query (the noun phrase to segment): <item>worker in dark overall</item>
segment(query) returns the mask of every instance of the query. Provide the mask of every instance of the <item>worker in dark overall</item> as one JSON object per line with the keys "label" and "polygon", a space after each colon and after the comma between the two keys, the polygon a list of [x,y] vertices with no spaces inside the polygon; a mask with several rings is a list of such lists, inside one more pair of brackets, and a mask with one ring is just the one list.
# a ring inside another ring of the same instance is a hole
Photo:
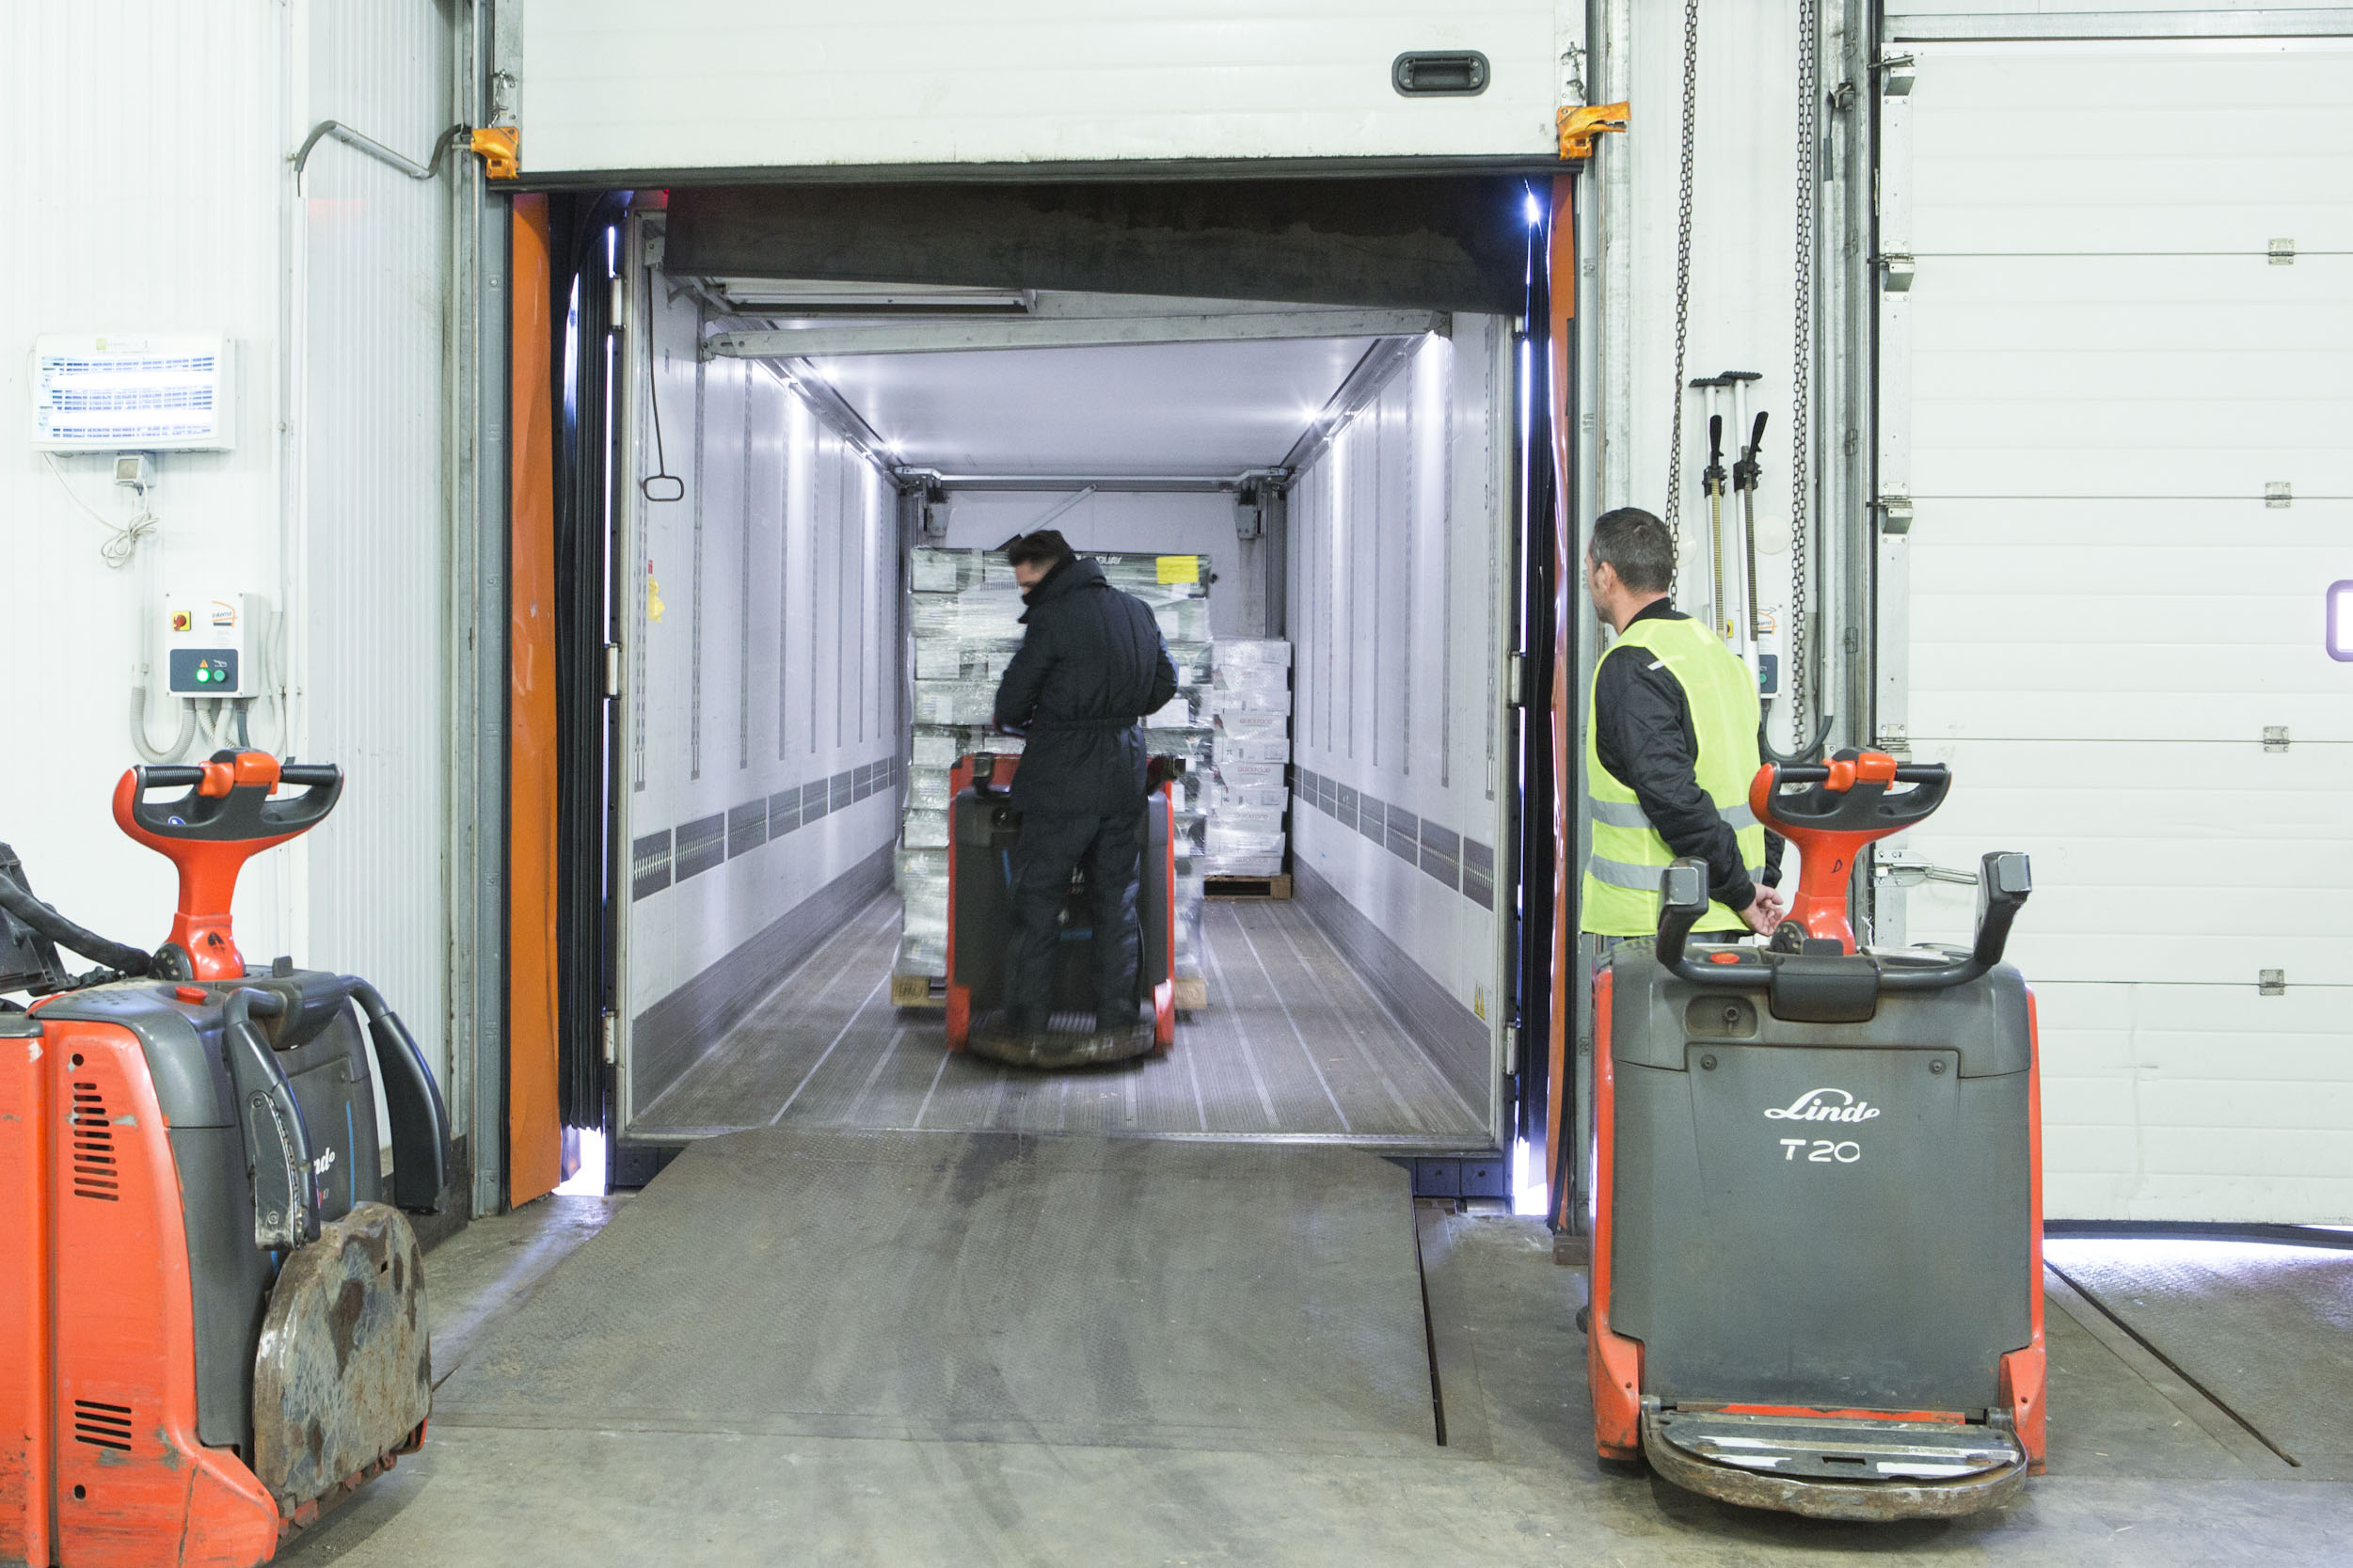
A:
{"label": "worker in dark overall", "polygon": [[1605,940],[1651,934],[1658,928],[1661,873],[1677,857],[1695,856],[1707,863],[1710,904],[1696,931],[1773,933],[1785,910],[1777,884],[1780,841],[1758,825],[1748,804],[1749,787],[1759,766],[1760,701],[1753,673],[1712,631],[1671,607],[1669,594],[1675,562],[1673,534],[1656,515],[1630,506],[1598,518],[1586,559],[1588,591],[1598,612],[1616,635],[1593,674],[1585,752],[1593,847],[1582,881],[1582,929]]}
{"label": "worker in dark overall", "polygon": [[1005,547],[1026,603],[1024,641],[1006,670],[994,702],[996,723],[1026,736],[1010,801],[1022,816],[1021,833],[1011,860],[1014,921],[1005,975],[1006,1013],[998,1027],[1016,1039],[1043,1034],[1051,1008],[1060,918],[1074,868],[1084,864],[1091,910],[1097,1031],[1130,1031],[1137,1023],[1138,883],[1147,785],[1147,752],[1141,720],[1174,698],[1177,678],[1153,613],[1140,599],[1111,588],[1099,562],[1077,558],[1058,531],[1021,535]]}

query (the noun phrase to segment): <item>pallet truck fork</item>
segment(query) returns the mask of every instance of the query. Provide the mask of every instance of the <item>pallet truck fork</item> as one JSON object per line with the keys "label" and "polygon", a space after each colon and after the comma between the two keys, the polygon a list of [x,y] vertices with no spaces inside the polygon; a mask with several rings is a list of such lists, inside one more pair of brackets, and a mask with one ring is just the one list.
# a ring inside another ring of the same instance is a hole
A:
{"label": "pallet truck fork", "polygon": [[[116,788],[113,813],[124,832],[175,862],[181,891],[168,942],[151,954],[92,935],[33,896],[11,854],[0,845],[0,990],[30,993],[29,1007],[0,1003],[0,1560],[48,1568],[249,1568],[422,1440],[432,1400],[421,1251],[405,1212],[437,1212],[449,1172],[447,1119],[439,1093],[405,1026],[364,979],[277,963],[248,970],[229,919],[237,872],[248,856],[317,826],[339,799],[343,776],[334,765],[283,765],[264,752],[225,751],[199,765],[130,769]],[[393,1170],[381,1169],[372,1053],[389,1114]],[[77,981],[61,968],[59,945],[109,966]]]}
{"label": "pallet truck fork", "polygon": [[2024,854],[1984,855],[1973,947],[1855,950],[1845,894],[1861,847],[1926,818],[1949,789],[1948,769],[1845,751],[1825,764],[1760,768],[1749,798],[1756,817],[1798,845],[1804,869],[1791,914],[1769,948],[1693,943],[1691,931],[1708,907],[1706,865],[1687,857],[1666,870],[1656,944],[1621,943],[1597,979],[1595,1105],[1598,1148],[1588,1361],[1598,1449],[1604,1458],[1643,1458],[1676,1485],[1736,1503],[1847,1520],[1959,1515],[2000,1504],[2042,1466],[2044,1440],[2039,1076],[2032,996],[2002,950],[2031,883]]}
{"label": "pallet truck fork", "polygon": [[[977,753],[961,758],[951,769],[946,1025],[947,1049],[959,1053],[975,1045],[975,1022],[1001,1003],[1007,934],[1011,928],[1010,855],[1021,832],[1021,817],[1006,798],[1020,759],[1017,754]],[[1166,1055],[1175,1044],[1175,856],[1174,782],[1184,767],[1179,759],[1153,757],[1149,762],[1137,895],[1139,941],[1137,1002],[1152,1006],[1152,1029],[1134,1042],[1074,1046],[1064,1060],[1048,1055],[1021,1063],[1032,1066],[1092,1065],[1144,1054]],[[1091,914],[1083,889],[1075,880],[1069,898],[1055,982],[1057,1009],[1094,1011],[1090,961]]]}

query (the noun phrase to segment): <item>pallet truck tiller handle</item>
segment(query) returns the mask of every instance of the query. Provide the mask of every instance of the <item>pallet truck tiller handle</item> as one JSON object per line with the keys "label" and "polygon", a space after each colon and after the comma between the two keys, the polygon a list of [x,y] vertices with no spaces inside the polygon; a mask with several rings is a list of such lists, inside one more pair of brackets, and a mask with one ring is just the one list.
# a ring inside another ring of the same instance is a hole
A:
{"label": "pallet truck tiller handle", "polygon": [[[335,807],[342,786],[342,770],[333,764],[283,764],[264,752],[223,750],[202,764],[132,768],[118,781],[112,813],[125,834],[172,860],[179,876],[179,897],[167,945],[156,958],[186,971],[184,977],[204,980],[238,979],[246,973],[231,934],[231,911],[237,876],[247,858],[315,827]],[[184,786],[188,793],[175,799],[149,800],[148,791]],[[306,785],[301,795],[273,799],[280,784]]]}
{"label": "pallet truck tiller handle", "polygon": [[1767,763],[1753,779],[1748,802],[1757,819],[1798,847],[1803,867],[1799,890],[1772,950],[1719,949],[1703,964],[1687,956],[1688,936],[1709,906],[1706,863],[1693,857],[1679,858],[1663,874],[1656,955],[1661,964],[1689,982],[1722,988],[1750,988],[1773,979],[1778,968],[1868,965],[1876,971],[1876,991],[1941,990],[1979,977],[2001,961],[2011,925],[2032,889],[2029,863],[2024,853],[1998,851],[1982,856],[1978,880],[1979,895],[1974,944],[1968,954],[1932,962],[1859,953],[1846,917],[1847,891],[1859,852],[1869,843],[1921,823],[1941,805],[1951,785],[1950,771],[1942,764],[1901,765],[1885,752],[1848,751],[1820,764]]}

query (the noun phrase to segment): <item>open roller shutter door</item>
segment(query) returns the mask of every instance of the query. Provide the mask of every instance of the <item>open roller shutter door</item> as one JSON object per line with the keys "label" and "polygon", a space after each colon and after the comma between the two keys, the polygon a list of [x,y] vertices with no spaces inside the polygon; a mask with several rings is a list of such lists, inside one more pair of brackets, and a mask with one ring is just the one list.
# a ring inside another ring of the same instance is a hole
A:
{"label": "open roller shutter door", "polygon": [[[1028,178],[1052,178],[1058,168],[1130,164],[1543,160],[1557,150],[1556,111],[1582,61],[1582,0],[1468,0],[1439,8],[1311,0],[1273,8],[1249,0],[1089,8],[1025,0],[984,6],[917,0],[828,8],[729,0],[647,6],[638,0],[527,0],[518,26],[501,21],[499,69],[516,79],[525,180],[628,184],[635,175],[895,167],[936,170],[1018,166]],[[1407,54],[1429,62],[1407,72],[1421,91],[1402,92],[1393,78]]]}
{"label": "open roller shutter door", "polygon": [[[2011,949],[2037,990],[2042,1022],[2048,1212],[2055,1217],[2353,1221],[2353,670],[2324,652],[2323,594],[2353,561],[2353,40],[2306,39],[1901,44],[1919,57],[1914,94],[1884,101],[1881,251],[1914,257],[1914,286],[1882,294],[1881,494],[1909,494],[1916,520],[1881,551],[1881,718],[1884,733],[1957,772],[1952,800],[1925,829],[1889,846],[1900,858],[1967,869],[1990,847],[2031,851],[2038,888]],[[1932,881],[1900,893],[1881,881],[1882,939],[1958,940],[1972,919],[1969,889]]]}

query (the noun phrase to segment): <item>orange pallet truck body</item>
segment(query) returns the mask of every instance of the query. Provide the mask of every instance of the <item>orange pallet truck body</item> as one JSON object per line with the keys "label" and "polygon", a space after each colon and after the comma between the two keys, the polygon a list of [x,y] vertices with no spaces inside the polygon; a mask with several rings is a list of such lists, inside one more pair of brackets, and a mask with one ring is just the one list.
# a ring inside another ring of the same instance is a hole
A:
{"label": "orange pallet truck body", "polygon": [[[950,772],[946,1028],[948,1049],[961,1052],[970,1043],[976,1021],[1000,1003],[1007,946],[1012,927],[1010,856],[1019,841],[1021,819],[1007,796],[1019,764],[1018,754],[977,753],[961,758]],[[1151,1053],[1167,1054],[1175,1041],[1175,859],[1174,783],[1184,766],[1176,758],[1150,758],[1137,903],[1140,942],[1137,1001],[1152,1006]],[[1091,984],[1091,915],[1082,883],[1074,878],[1056,981],[1056,1008],[1095,1011]]]}
{"label": "orange pallet truck body", "polygon": [[[332,765],[282,766],[265,753],[224,752],[202,765],[130,770],[113,799],[118,823],[179,866],[181,895],[167,943],[152,955],[97,939],[34,897],[13,857],[0,846],[0,990],[31,993],[30,1007],[0,1006],[0,1560],[76,1568],[164,1564],[244,1568],[271,1560],[282,1540],[422,1440],[431,1397],[421,1253],[404,1212],[437,1212],[449,1171],[446,1119],[438,1092],[405,1027],[366,981],[278,963],[248,971],[234,942],[229,912],[238,868],[249,855],[314,827],[336,803],[342,776]],[[371,1053],[390,1112],[394,1170],[381,1170]],[[115,971],[70,980],[56,959],[58,944],[101,959]],[[151,800],[148,791],[183,785],[184,796]]]}

